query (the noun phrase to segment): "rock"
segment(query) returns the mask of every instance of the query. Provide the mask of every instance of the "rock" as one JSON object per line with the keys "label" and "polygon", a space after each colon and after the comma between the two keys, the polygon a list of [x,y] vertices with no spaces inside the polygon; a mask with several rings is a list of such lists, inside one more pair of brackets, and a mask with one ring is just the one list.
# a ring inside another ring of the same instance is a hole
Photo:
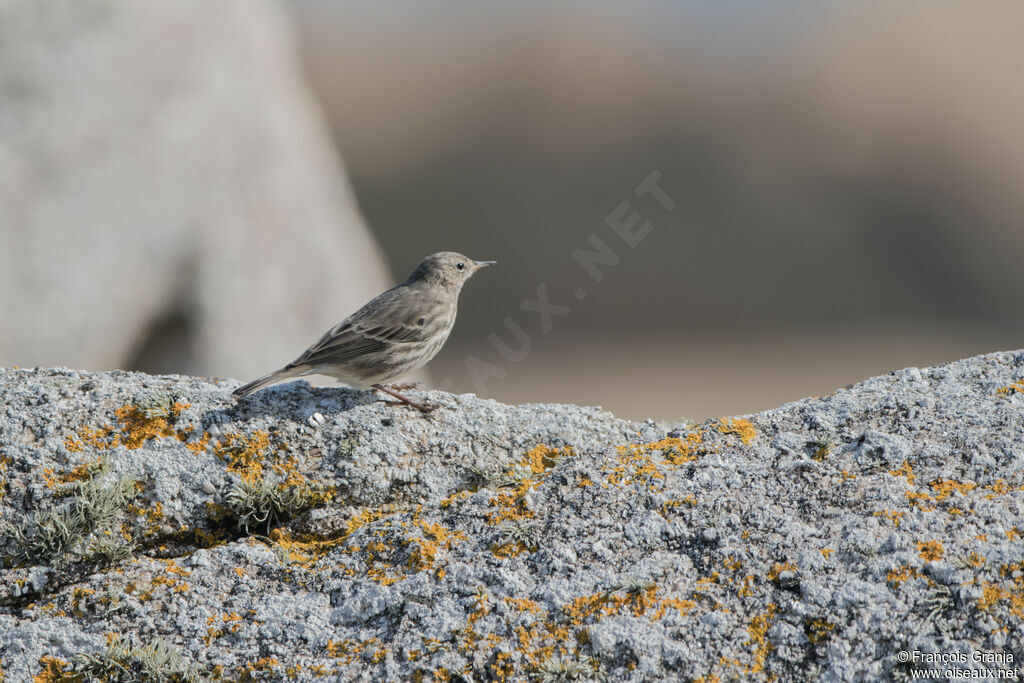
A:
{"label": "rock", "polygon": [[254,377],[289,361],[332,325],[392,283],[377,248],[360,217],[328,131],[304,81],[285,10],[272,0],[234,0],[212,4],[191,0],[139,4],[99,0],[84,0],[43,10],[31,0],[0,0],[0,195],[0,310],[4,310],[4,330],[0,337],[0,365],[68,365],[98,369],[133,365],[167,371]]}
{"label": "rock", "polygon": [[[467,395],[413,392],[442,407],[428,415],[379,403],[370,393],[286,383],[238,405],[229,397],[238,382],[120,372],[90,373],[59,368],[0,372],[0,556],[0,666],[8,680],[28,680],[44,671],[95,673],[105,661],[139,669],[147,648],[171,648],[162,665],[188,677],[276,680],[409,680],[415,678],[673,680],[679,675],[789,681],[899,678],[915,665],[897,659],[900,651],[1021,652],[1024,573],[1021,454],[1024,437],[1020,354],[998,353],[919,371],[874,378],[824,398],[806,399],[761,414],[691,426],[630,423],[594,408],[559,405],[509,406]],[[971,464],[978,449],[994,455],[986,470]],[[827,449],[812,424],[833,424]],[[806,455],[813,468],[787,466]]]}

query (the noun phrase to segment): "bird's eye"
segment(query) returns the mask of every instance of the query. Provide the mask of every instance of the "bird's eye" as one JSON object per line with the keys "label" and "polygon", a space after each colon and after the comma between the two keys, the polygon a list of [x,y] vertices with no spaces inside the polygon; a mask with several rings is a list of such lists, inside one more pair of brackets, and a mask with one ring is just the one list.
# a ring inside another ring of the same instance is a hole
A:
{"label": "bird's eye", "polygon": [[465,264],[461,262],[459,262],[458,264],[457,262],[456,268],[461,271],[465,269]]}

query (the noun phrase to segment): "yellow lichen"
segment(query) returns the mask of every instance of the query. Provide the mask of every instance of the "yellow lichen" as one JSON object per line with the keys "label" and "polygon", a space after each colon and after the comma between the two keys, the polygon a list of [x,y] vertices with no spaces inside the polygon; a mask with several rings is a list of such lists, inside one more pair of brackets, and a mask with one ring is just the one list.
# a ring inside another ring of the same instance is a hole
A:
{"label": "yellow lichen", "polygon": [[936,480],[929,485],[934,491],[934,498],[936,502],[941,502],[949,498],[955,494],[965,495],[978,486],[973,482],[959,482],[952,480]]}
{"label": "yellow lichen", "polygon": [[797,570],[797,566],[791,562],[786,562],[784,563],[775,563],[769,571],[767,577],[768,575],[769,580],[777,583],[779,580],[780,574],[785,571],[790,571],[792,572]]}
{"label": "yellow lichen", "polygon": [[723,434],[734,434],[738,436],[743,444],[748,444],[756,437],[756,431],[753,424],[749,420],[743,419],[734,419],[722,418],[718,427],[718,431]]}
{"label": "yellow lichen", "polygon": [[45,655],[39,658],[38,662],[42,668],[40,672],[32,679],[33,683],[60,683],[68,681],[69,677],[65,670],[70,666],[68,662],[60,660],[49,655]]}
{"label": "yellow lichen", "polygon": [[535,614],[540,614],[543,610],[541,606],[532,600],[524,598],[505,598],[503,602],[520,611],[526,611]]}
{"label": "yellow lichen", "polygon": [[[554,467],[559,459],[571,456],[573,452],[570,447],[554,448],[541,444],[527,452],[518,465],[507,470],[504,475],[514,480],[514,486],[499,493],[489,501],[490,506],[497,508],[487,516],[487,523],[496,524],[507,521],[517,521],[534,518],[534,512],[527,507],[526,496],[547,474],[550,469]],[[532,476],[520,479],[515,477],[517,468],[528,468]]]}
{"label": "yellow lichen", "polygon": [[487,514],[487,522],[492,525],[507,521],[515,521],[534,518],[534,512],[527,507],[526,496],[537,484],[531,479],[519,480],[514,488],[501,492],[490,500],[488,504],[497,509]]}
{"label": "yellow lichen", "polygon": [[941,540],[933,540],[931,541],[917,541],[917,548],[921,558],[926,561],[937,561],[942,559],[944,552],[943,544]]}
{"label": "yellow lichen", "polygon": [[234,633],[241,629],[242,616],[235,612],[218,615],[212,615],[207,618],[207,632],[203,639],[205,645],[210,646],[214,640],[228,633]]}
{"label": "yellow lichen", "polygon": [[[661,468],[668,466],[679,466],[697,459],[702,453],[703,434],[698,431],[692,431],[685,438],[669,437],[656,442],[623,445],[617,447],[618,458],[616,463],[604,466],[603,470],[607,475],[607,485],[624,486],[637,483],[648,485],[650,491],[655,491],[654,481],[663,479],[665,475]],[[661,459],[655,459],[656,453]]]}
{"label": "yellow lichen", "polygon": [[918,508],[923,511],[935,510],[935,506],[927,505],[927,503],[936,501],[930,494],[922,492],[917,492],[908,490],[904,493],[910,505]]}
{"label": "yellow lichen", "polygon": [[244,665],[239,669],[239,676],[241,680],[258,680],[266,677],[263,676],[253,676],[253,674],[267,673],[273,675],[276,669],[282,668],[280,663],[275,657],[264,657],[250,664]]}
{"label": "yellow lichen", "polygon": [[899,588],[904,583],[909,580],[919,578],[926,578],[921,574],[919,570],[909,565],[902,565],[896,569],[890,570],[887,574],[886,580],[895,588]]}
{"label": "yellow lichen", "polygon": [[816,645],[823,642],[830,637],[835,628],[834,624],[821,617],[816,619],[808,619],[806,623],[808,634],[808,638],[811,643]]}
{"label": "yellow lichen", "polygon": [[755,646],[752,664],[747,668],[747,673],[755,674],[763,671],[767,656],[773,646],[767,639],[767,634],[773,618],[777,611],[777,605],[769,603],[765,613],[755,616],[747,628],[749,638],[746,644]]}
{"label": "yellow lichen", "polygon": [[573,452],[572,447],[556,448],[552,448],[542,444],[532,449],[525,454],[525,464],[527,464],[534,475],[541,474],[556,465],[559,459],[572,456]]}
{"label": "yellow lichen", "polygon": [[240,476],[244,481],[253,482],[259,481],[262,477],[266,460],[273,455],[273,448],[270,441],[268,431],[257,430],[250,435],[236,434],[230,434],[216,444],[213,453],[226,462],[228,470]]}
{"label": "yellow lichen", "polygon": [[492,554],[496,557],[503,559],[520,555],[529,550],[525,543],[521,541],[509,541],[502,543],[493,543],[490,549]]}
{"label": "yellow lichen", "polygon": [[148,439],[163,437],[176,437],[183,441],[184,437],[175,431],[173,426],[182,411],[190,405],[175,402],[162,414],[148,411],[136,405],[126,405],[116,411],[115,415],[120,423],[120,432],[118,436],[120,443],[130,450],[139,449]]}
{"label": "yellow lichen", "polygon": [[891,470],[888,473],[893,476],[901,476],[906,478],[908,485],[913,485],[916,478],[916,476],[911,465],[908,461],[905,461],[901,467],[897,469]]}
{"label": "yellow lichen", "polygon": [[423,571],[433,569],[438,552],[451,548],[456,541],[465,540],[466,536],[463,532],[450,530],[440,524],[433,524],[420,521],[417,516],[412,523],[424,531],[424,537],[413,540],[413,548],[406,566],[416,571]]}
{"label": "yellow lichen", "polygon": [[1024,378],[1008,386],[999,388],[996,390],[996,394],[1002,397],[1008,397],[1016,393],[1024,393]]}
{"label": "yellow lichen", "polygon": [[[99,450],[111,449],[122,446],[130,450],[141,448],[148,440],[159,438],[173,438],[185,443],[195,431],[194,426],[179,429],[175,426],[182,412],[190,405],[176,402],[166,407],[154,410],[133,404],[127,404],[116,410],[114,416],[116,426],[91,427],[83,426],[76,433],[65,437],[65,447],[71,452],[79,452],[87,447]],[[205,433],[196,441],[186,443],[186,447],[197,454],[204,451],[210,439],[210,435]]]}

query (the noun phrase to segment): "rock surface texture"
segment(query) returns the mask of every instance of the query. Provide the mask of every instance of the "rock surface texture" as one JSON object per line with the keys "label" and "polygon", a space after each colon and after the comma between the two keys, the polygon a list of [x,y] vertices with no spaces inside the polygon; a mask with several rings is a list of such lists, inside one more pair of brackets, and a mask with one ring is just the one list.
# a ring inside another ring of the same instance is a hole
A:
{"label": "rock surface texture", "polygon": [[123,373],[90,374],[61,369],[4,371],[0,376],[0,552],[0,668],[7,681],[55,680],[72,670],[104,680],[127,680],[125,670],[160,680],[731,680],[896,680],[930,664],[901,661],[900,652],[948,653],[964,662],[941,667],[1018,669],[1024,653],[1024,352],[991,354],[929,369],[908,369],[756,415],[695,425],[623,422],[597,409],[557,405],[510,405],[434,391],[419,396],[442,406],[427,416],[345,389],[312,389],[300,382],[274,387],[237,406],[229,397],[237,382]]}
{"label": "rock surface texture", "polygon": [[67,365],[97,369],[131,366],[205,374],[257,376],[286,363],[331,326],[393,283],[353,200],[329,132],[304,79],[287,14],[276,0],[119,2],[115,0],[82,0],[45,8],[32,0],[0,0],[0,306],[5,318],[0,334],[0,365]]}

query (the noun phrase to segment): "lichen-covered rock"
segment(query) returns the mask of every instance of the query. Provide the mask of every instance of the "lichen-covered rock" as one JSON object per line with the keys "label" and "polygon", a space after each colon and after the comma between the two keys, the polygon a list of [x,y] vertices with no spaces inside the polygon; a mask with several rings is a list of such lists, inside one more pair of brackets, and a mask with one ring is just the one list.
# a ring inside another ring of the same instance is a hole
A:
{"label": "lichen-covered rock", "polygon": [[0,374],[0,572],[0,669],[10,682],[74,671],[116,681],[117,666],[167,679],[352,680],[649,680],[672,679],[838,680],[896,678],[928,664],[901,661],[900,652],[955,653],[957,669],[1014,668],[1024,655],[1024,353],[999,353],[925,370],[909,369],[757,415],[690,425],[627,423],[597,409],[555,405],[508,406],[470,396],[423,393],[442,408],[428,415],[379,402],[373,394],[342,389],[312,389],[300,382],[272,388],[239,405],[229,397],[235,381],[62,370],[7,370]]}

